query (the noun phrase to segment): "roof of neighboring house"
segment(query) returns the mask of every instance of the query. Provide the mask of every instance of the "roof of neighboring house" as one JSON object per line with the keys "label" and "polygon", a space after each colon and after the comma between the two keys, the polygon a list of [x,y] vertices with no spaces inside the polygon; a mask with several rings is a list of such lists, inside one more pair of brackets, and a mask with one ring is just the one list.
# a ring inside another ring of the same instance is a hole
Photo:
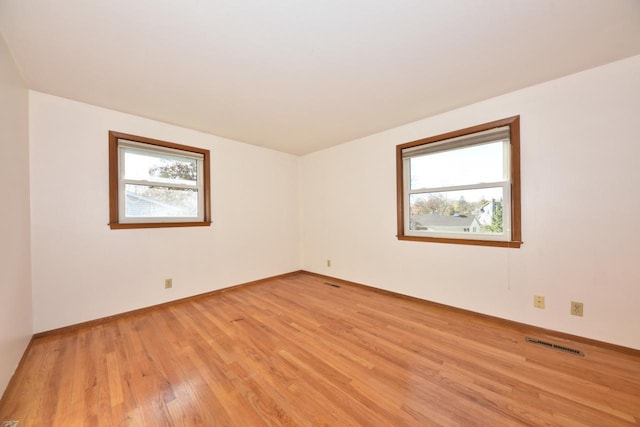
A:
{"label": "roof of neighboring house", "polygon": [[453,216],[437,214],[423,214],[419,215],[412,215],[410,219],[424,226],[437,226],[460,227],[466,227],[471,226],[476,217],[472,216]]}

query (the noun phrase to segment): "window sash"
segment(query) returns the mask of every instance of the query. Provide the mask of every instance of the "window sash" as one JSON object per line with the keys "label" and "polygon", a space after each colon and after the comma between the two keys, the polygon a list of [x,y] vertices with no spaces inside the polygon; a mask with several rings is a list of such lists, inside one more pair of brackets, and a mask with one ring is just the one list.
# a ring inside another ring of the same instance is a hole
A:
{"label": "window sash", "polygon": [[[477,240],[508,241],[511,236],[511,186],[510,182],[506,181],[497,183],[450,187],[426,191],[422,190],[409,192],[405,191],[404,198],[404,233],[408,236],[417,236],[441,238],[453,238]],[[410,201],[411,195],[420,194],[429,194],[470,189],[488,189],[491,188],[502,188],[503,200],[503,229],[502,233],[482,233],[462,232],[446,231],[414,230],[410,230],[411,214]]]}
{"label": "window sash", "polygon": [[[118,154],[119,158],[118,165],[118,208],[119,222],[124,224],[131,223],[144,223],[165,222],[169,223],[204,221],[204,199],[203,168],[204,156],[200,153],[186,151],[160,146],[148,147],[150,145],[124,139],[118,139]],[[170,216],[166,217],[154,216],[146,216],[134,217],[126,215],[126,184],[134,185],[151,186],[180,190],[185,189],[196,190],[198,198],[197,204],[199,213],[195,216]],[[126,152],[142,152],[146,155],[161,159],[172,160],[178,157],[188,160],[196,160],[196,184],[175,183],[157,180],[125,179],[124,175],[126,164],[125,156]]]}
{"label": "window sash", "polygon": [[[402,149],[404,210],[404,232],[406,236],[463,239],[477,240],[510,241],[512,233],[511,224],[511,165],[510,126],[504,126],[485,131],[444,140],[436,143],[419,145]],[[503,233],[481,233],[446,231],[416,230],[410,230],[411,208],[410,200],[412,195],[421,194],[428,194],[466,190],[497,188],[501,187],[503,191]],[[479,183],[475,182],[459,185],[411,189],[411,160],[415,157],[467,148],[499,141],[503,141],[503,175],[506,180],[487,183],[483,182]]]}

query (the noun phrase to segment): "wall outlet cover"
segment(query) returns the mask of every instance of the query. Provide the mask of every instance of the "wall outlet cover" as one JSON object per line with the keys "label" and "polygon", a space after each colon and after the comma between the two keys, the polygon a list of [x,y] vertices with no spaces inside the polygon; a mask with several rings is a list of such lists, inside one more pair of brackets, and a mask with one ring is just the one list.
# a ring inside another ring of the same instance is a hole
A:
{"label": "wall outlet cover", "polygon": [[582,317],[583,315],[583,303],[581,302],[571,301],[571,305],[570,314],[575,316],[579,316]]}

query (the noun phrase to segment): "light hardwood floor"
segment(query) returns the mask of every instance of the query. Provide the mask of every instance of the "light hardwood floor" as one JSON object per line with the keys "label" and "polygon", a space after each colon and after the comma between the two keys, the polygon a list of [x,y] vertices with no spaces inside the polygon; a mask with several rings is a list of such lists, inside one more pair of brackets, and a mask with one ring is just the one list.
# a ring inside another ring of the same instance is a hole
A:
{"label": "light hardwood floor", "polygon": [[[34,340],[0,405],[0,420],[19,420],[21,426],[316,426],[474,426],[613,426],[640,425],[640,355],[554,337],[537,330],[424,302],[394,296],[336,281],[340,288],[326,285],[327,279],[301,273],[56,334]],[[583,357],[524,342],[528,334],[584,351]]]}

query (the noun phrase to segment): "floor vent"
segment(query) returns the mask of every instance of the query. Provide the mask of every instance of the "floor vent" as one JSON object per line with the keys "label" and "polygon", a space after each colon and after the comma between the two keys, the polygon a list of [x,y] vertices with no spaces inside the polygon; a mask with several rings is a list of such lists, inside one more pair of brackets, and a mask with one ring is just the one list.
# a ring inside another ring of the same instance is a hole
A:
{"label": "floor vent", "polygon": [[561,351],[579,356],[585,356],[585,353],[580,350],[553,343],[552,343],[534,338],[526,337],[526,341],[535,344],[554,349]]}
{"label": "floor vent", "polygon": [[338,285],[328,282],[324,282],[324,285],[330,286],[332,287],[339,288],[342,286]]}
{"label": "floor vent", "polygon": [[15,427],[18,425],[18,421],[5,421],[0,424],[0,427]]}

